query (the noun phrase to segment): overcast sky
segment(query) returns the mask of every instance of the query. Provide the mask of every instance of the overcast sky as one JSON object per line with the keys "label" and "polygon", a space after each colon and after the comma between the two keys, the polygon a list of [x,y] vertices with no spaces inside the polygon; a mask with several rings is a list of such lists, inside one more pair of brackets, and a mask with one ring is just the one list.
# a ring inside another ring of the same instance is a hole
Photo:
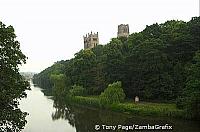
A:
{"label": "overcast sky", "polygon": [[195,16],[199,16],[199,0],[0,0],[0,20],[5,24],[14,26],[18,41],[21,43],[21,50],[28,58],[27,63],[20,68],[21,71],[26,71],[39,72],[50,66],[56,61],[69,59],[73,57],[75,53],[82,49],[83,49],[83,35],[89,32],[99,32],[99,38],[100,44],[104,44],[108,43],[110,39],[117,36],[117,26],[120,24],[129,24],[130,33],[142,31],[146,26],[157,22],[162,23],[168,20],[173,20],[171,19],[188,21]]}

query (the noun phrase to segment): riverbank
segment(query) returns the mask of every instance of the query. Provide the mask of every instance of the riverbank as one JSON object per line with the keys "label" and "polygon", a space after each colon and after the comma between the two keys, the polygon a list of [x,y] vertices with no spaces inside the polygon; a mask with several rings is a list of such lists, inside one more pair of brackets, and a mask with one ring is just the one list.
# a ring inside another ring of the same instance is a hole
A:
{"label": "riverbank", "polygon": [[[73,104],[66,104],[67,102],[62,97],[62,100],[55,100],[55,96],[50,95],[43,92],[48,92],[35,85],[31,85],[31,90],[26,91],[27,97],[20,101],[20,109],[29,113],[26,119],[27,120],[27,124],[25,128],[22,132],[30,132],[28,131],[38,132],[42,131],[49,132],[75,132],[77,131],[82,132],[95,131],[95,125],[97,124],[101,125],[105,124],[110,125],[116,125],[120,124],[127,125],[137,124],[141,125],[152,124],[150,125],[161,124],[159,125],[166,124],[173,125],[173,131],[178,132],[182,132],[183,130],[186,132],[199,132],[200,128],[199,126],[199,122],[187,120],[177,119],[175,118],[146,116],[141,116],[130,114],[125,114],[122,112],[115,112],[112,110],[104,110],[91,105],[87,105],[82,102],[79,104],[74,102]],[[85,98],[99,98],[95,96],[93,97],[82,97]],[[34,105],[34,110],[33,108]]]}
{"label": "riverbank", "polygon": [[85,105],[102,109],[106,109],[118,112],[120,112],[128,114],[143,116],[163,117],[184,118],[185,118],[185,113],[183,110],[177,109],[175,104],[160,103],[142,102],[137,103],[131,102],[126,101],[122,103],[113,104],[109,105],[103,105],[103,107],[100,103],[98,96],[82,97],[84,96],[75,96],[70,99],[73,103],[81,105]]}

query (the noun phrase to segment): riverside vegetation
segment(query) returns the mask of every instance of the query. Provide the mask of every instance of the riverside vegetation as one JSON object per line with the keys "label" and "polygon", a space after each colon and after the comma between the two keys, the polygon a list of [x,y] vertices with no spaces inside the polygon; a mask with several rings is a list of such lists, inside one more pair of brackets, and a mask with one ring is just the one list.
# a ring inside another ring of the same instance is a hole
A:
{"label": "riverside vegetation", "polygon": [[[94,107],[111,109],[117,111],[134,114],[156,116],[163,116],[180,117],[190,119],[200,119],[200,36],[200,17],[194,17],[188,22],[173,20],[160,24],[156,23],[147,27],[142,31],[137,33],[133,33],[126,38],[112,38],[108,44],[104,45],[99,45],[90,50],[82,50],[75,54],[75,57],[69,60],[63,60],[57,62],[40,73],[35,75],[33,81],[41,87],[52,90],[53,95],[56,97],[63,97],[66,101],[70,100],[76,104],[86,104]],[[141,102],[135,104],[133,102],[133,98],[139,95]]]}

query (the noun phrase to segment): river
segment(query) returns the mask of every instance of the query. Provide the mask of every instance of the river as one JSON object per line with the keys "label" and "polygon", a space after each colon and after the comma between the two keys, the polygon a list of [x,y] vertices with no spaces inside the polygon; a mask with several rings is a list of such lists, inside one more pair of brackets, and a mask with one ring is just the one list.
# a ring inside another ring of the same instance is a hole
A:
{"label": "river", "polygon": [[[156,125],[165,126],[165,128],[169,128],[169,130],[165,130],[165,132],[169,131],[178,132],[200,132],[200,127],[199,122],[184,120],[180,120],[168,118],[159,118],[145,117],[131,116],[127,114],[118,113],[110,111],[94,109],[95,108],[90,108],[83,106],[74,106],[65,104],[62,102],[55,102],[51,96],[46,96],[41,88],[34,86],[31,82],[31,90],[27,91],[27,98],[20,100],[20,106],[21,110],[29,113],[30,114],[26,117],[27,123],[23,131],[24,132],[96,132],[95,128],[101,131],[109,131],[107,130],[116,131],[125,131],[125,129],[129,129],[133,132],[133,125],[140,125],[142,129],[151,128]],[[144,130],[141,132],[145,132],[148,130]],[[138,132],[140,130],[134,130]],[[153,130],[156,131],[161,131],[157,130]],[[172,126],[172,130],[170,129]]]}

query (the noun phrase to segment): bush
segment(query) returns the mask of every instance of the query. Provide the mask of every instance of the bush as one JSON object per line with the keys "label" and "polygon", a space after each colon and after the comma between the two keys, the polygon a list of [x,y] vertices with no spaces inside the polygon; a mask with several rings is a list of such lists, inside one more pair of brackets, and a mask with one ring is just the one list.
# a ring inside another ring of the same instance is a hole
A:
{"label": "bush", "polygon": [[70,97],[71,96],[81,96],[86,95],[86,93],[85,89],[81,86],[77,85],[73,85],[72,87],[73,88],[69,90]]}
{"label": "bush", "polygon": [[104,90],[105,91],[101,93],[100,98],[100,102],[101,106],[105,106],[106,105],[118,103],[123,102],[125,98],[125,94],[122,88],[121,83],[122,82],[118,81],[113,83],[108,85],[108,87]]}

